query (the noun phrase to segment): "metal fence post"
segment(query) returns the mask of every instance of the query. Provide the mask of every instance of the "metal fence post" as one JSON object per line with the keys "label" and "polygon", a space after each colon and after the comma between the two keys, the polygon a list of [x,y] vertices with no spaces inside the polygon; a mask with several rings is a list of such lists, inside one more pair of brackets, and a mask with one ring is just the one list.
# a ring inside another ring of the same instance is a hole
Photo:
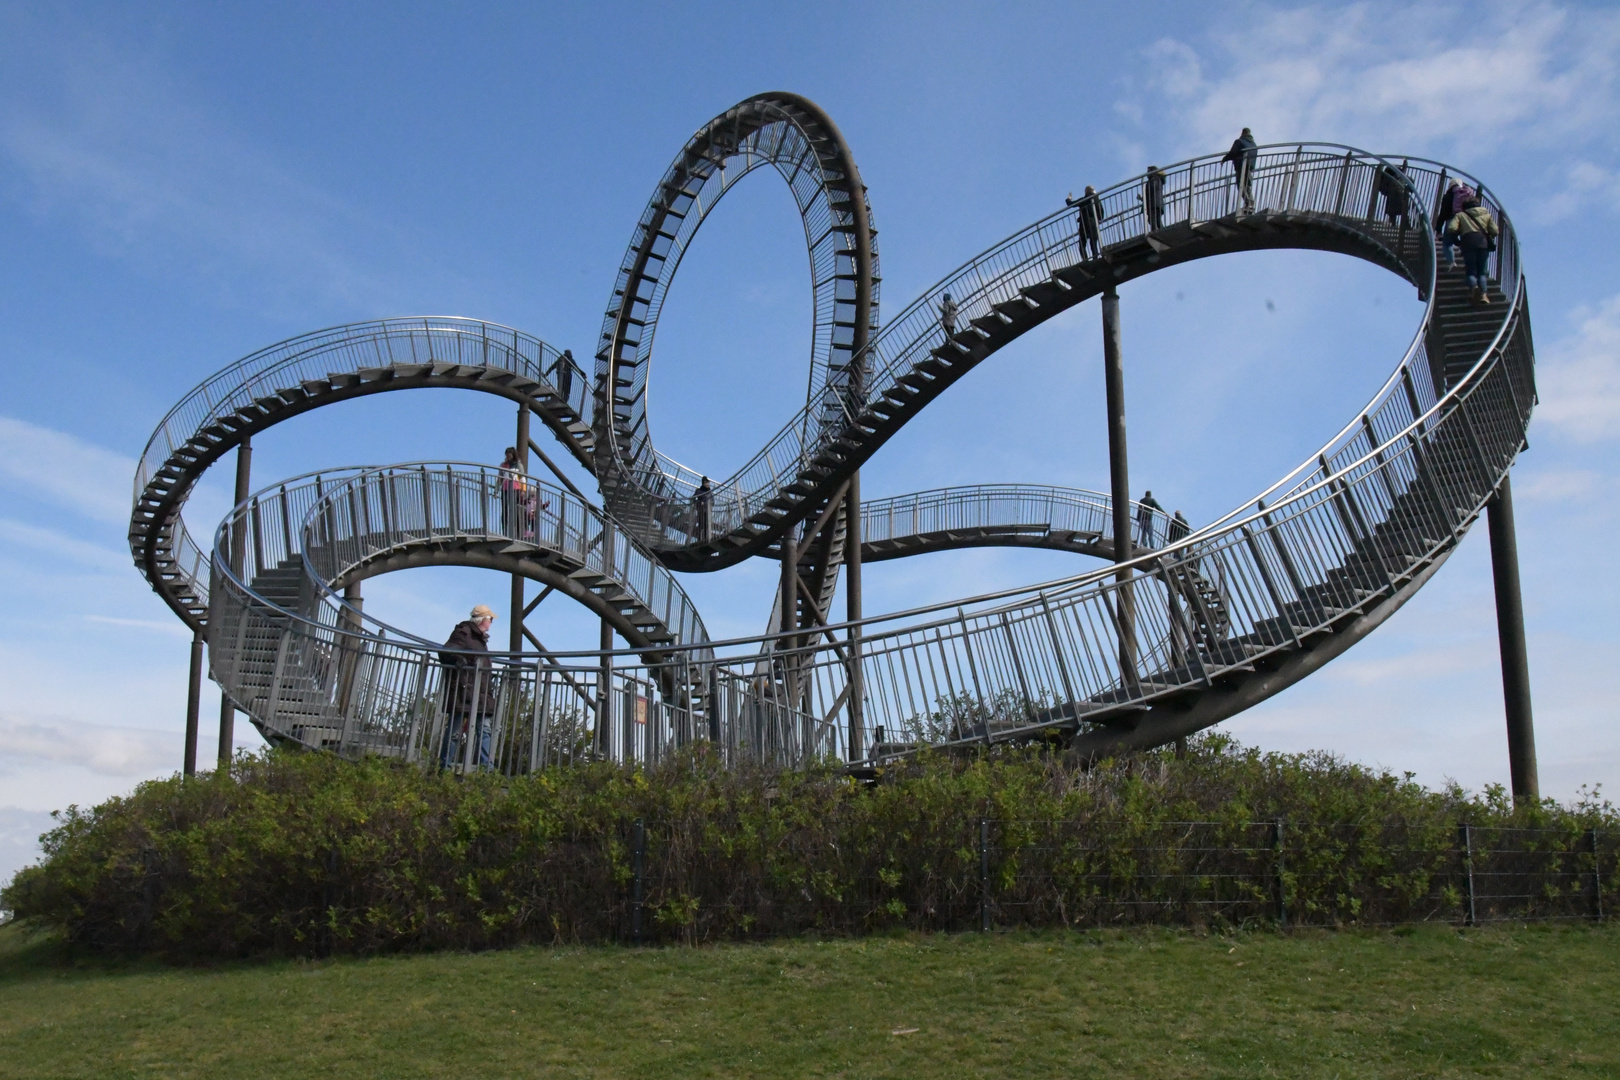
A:
{"label": "metal fence post", "polygon": [[980,875],[981,897],[980,926],[981,932],[988,932],[990,927],[989,898],[989,820],[981,817],[979,842],[980,856]]}
{"label": "metal fence post", "polygon": [[637,946],[643,943],[642,922],[644,900],[645,834],[644,819],[637,818],[634,825],[633,865],[632,939]]}
{"label": "metal fence post", "polygon": [[1274,838],[1277,916],[1279,928],[1286,929],[1288,925],[1287,894],[1285,878],[1284,833],[1284,820],[1280,817],[1274,821]]}
{"label": "metal fence post", "polygon": [[1472,927],[1476,925],[1477,917],[1475,897],[1474,866],[1472,848],[1472,830],[1470,824],[1465,823],[1460,826],[1460,837],[1463,851],[1465,871],[1465,898],[1466,902],[1465,917],[1465,925]]}
{"label": "metal fence post", "polygon": [[1594,827],[1589,830],[1590,844],[1593,856],[1593,916],[1595,920],[1601,922],[1604,918],[1602,891],[1601,859],[1598,829]]}

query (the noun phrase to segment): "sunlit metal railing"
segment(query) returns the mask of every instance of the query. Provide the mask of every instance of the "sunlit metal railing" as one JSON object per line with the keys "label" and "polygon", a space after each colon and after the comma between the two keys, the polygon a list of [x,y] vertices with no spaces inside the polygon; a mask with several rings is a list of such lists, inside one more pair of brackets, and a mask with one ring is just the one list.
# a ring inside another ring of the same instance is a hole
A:
{"label": "sunlit metal railing", "polygon": [[[864,501],[861,508],[861,536],[864,544],[881,553],[891,544],[897,553],[922,548],[971,545],[976,539],[1002,544],[1020,537],[1033,545],[1039,544],[1113,556],[1113,526],[1109,494],[1045,485],[991,484],[950,487]],[[1171,521],[1163,509],[1147,509],[1148,528],[1143,529],[1143,506],[1133,500],[1130,513],[1134,547],[1156,547],[1168,541]]]}
{"label": "sunlit metal railing", "polygon": [[[758,638],[712,643],[713,653],[672,646],[651,661],[638,652],[496,656],[485,674],[488,710],[447,700],[437,650],[348,613],[327,593],[307,613],[267,603],[216,549],[211,648],[225,652],[255,642],[263,686],[238,703],[274,734],[349,752],[388,752],[454,767],[524,771],[585,756],[646,762],[691,739],[707,739],[729,758],[793,764],[821,755],[864,762],[929,744],[1001,741],[1063,726],[1087,738],[1126,740],[1143,711],[1168,699],[1216,702],[1195,721],[1207,725],[1246,705],[1241,695],[1205,693],[1266,669],[1268,694],[1309,672],[1303,658],[1326,656],[1370,631],[1438,568],[1483,507],[1520,450],[1534,399],[1533,358],[1524,286],[1513,225],[1489,191],[1474,181],[1502,226],[1495,273],[1504,302],[1495,338],[1467,364],[1446,363],[1428,352],[1436,306],[1434,240],[1428,218],[1449,171],[1428,161],[1407,163],[1414,218],[1406,228],[1375,224],[1377,174],[1388,162],[1356,151],[1301,147],[1263,152],[1252,184],[1257,207],[1314,215],[1319,227],[1381,231],[1429,302],[1410,348],[1367,406],[1319,450],[1263,493],[1191,535],[1131,559],[1070,578],[866,620],[857,661],[837,626],[769,636],[778,646],[762,664]],[[1071,213],[1051,216],[973,262],[914,304],[875,344],[885,379],[938,343],[930,297],[950,286],[966,320],[1076,256]],[[1168,170],[1167,202],[1201,218],[1230,210],[1236,191],[1212,157]],[[1105,239],[1133,235],[1130,184],[1105,191]],[[859,723],[850,723],[851,667],[859,662],[863,692]]]}
{"label": "sunlit metal railing", "polygon": [[[259,351],[209,377],[191,391],[162,419],[143,452],[135,474],[131,542],[143,570],[148,545],[162,552],[159,564],[179,577],[152,581],[167,596],[185,587],[207,603],[208,558],[187,532],[178,510],[196,477],[189,466],[209,431],[222,436],[235,429],[234,419],[266,399],[292,400],[317,384],[347,386],[370,369],[462,368],[484,375],[508,373],[545,384],[563,410],[590,424],[594,402],[585,372],[546,343],[511,328],[476,320],[438,317],[415,317],[352,324],[301,335]],[[177,504],[174,519],[157,521],[144,508],[162,498]]]}
{"label": "sunlit metal railing", "polygon": [[[1073,208],[1052,213],[963,265],[917,298],[876,336],[863,358],[867,368],[865,400],[875,400],[916,370],[944,340],[938,312],[942,296],[949,292],[957,305],[957,327],[968,327],[977,319],[997,318],[996,305],[1018,300],[1023,289],[1050,281],[1057,272],[1085,261]],[[1260,149],[1250,183],[1256,210],[1323,216],[1361,232],[1380,229],[1379,179],[1396,165],[1380,156],[1333,144],[1291,144]],[[713,485],[709,515],[711,536],[753,533],[748,521],[789,486],[803,479],[822,448],[835,442],[862,417],[857,413],[832,414],[809,406],[788,421],[759,453],[729,478]],[[1242,204],[1235,171],[1220,155],[1208,155],[1166,167],[1164,225],[1215,220],[1232,215]],[[1143,238],[1151,231],[1142,197],[1146,176],[1131,179],[1101,191],[1100,243],[1105,250]],[[633,479],[643,491],[670,504],[689,505],[700,480],[699,474],[664,457],[656,470],[649,467]],[[658,547],[689,543],[692,515],[670,512],[653,516],[663,526],[647,540]],[[1416,208],[1433,207],[1437,192],[1430,192],[1444,170],[1413,160],[1408,167]],[[1420,212],[1411,220],[1410,238],[1430,235],[1427,215]],[[1513,253],[1500,255],[1503,280],[1514,280]],[[1433,271],[1420,266],[1412,271],[1421,288]],[[1433,249],[1418,245],[1422,257],[1432,264]],[[858,452],[844,466],[851,469],[861,461]]]}

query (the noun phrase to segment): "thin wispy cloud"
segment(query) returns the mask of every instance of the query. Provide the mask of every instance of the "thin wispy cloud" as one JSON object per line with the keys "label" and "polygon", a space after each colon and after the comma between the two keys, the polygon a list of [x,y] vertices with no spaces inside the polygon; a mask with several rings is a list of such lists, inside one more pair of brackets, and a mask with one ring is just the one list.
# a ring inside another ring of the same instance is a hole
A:
{"label": "thin wispy cloud", "polygon": [[141,777],[153,775],[172,763],[175,757],[174,734],[155,730],[88,724],[80,722],[21,721],[0,715],[0,744],[6,748],[5,760],[14,767],[32,760],[81,766],[99,774],[118,777]]}
{"label": "thin wispy cloud", "polygon": [[1377,150],[1443,154],[1466,148],[1471,159],[1498,150],[1599,143],[1616,118],[1616,54],[1620,47],[1620,13],[1535,4],[1452,5],[1360,3],[1344,7],[1315,6],[1293,9],[1253,5],[1202,42],[1165,37],[1145,50],[1144,67],[1117,111],[1172,152],[1193,153],[1224,145],[1244,126],[1251,126],[1262,143],[1324,137]]}
{"label": "thin wispy cloud", "polygon": [[39,215],[71,218],[91,246],[166,277],[216,291],[222,304],[308,313],[309,307],[369,311],[391,309],[409,286],[397,267],[414,261],[393,225],[372,219],[303,177],[245,135],[174,74],[175,64],[64,18],[45,23],[15,12],[0,12],[0,36],[31,43],[0,67],[0,170],[15,175],[14,191]]}
{"label": "thin wispy cloud", "polygon": [[1577,332],[1538,351],[1538,389],[1541,398],[1536,420],[1583,444],[1620,437],[1620,294],[1596,309],[1579,312]]}
{"label": "thin wispy cloud", "polygon": [[158,634],[188,638],[192,637],[192,631],[177,621],[163,621],[110,616],[95,614],[89,614],[84,617],[87,622],[108,626],[133,629]]}
{"label": "thin wispy cloud", "polygon": [[0,484],[29,494],[97,521],[116,522],[127,520],[131,506],[135,460],[62,432],[15,418],[0,416]]}
{"label": "thin wispy cloud", "polygon": [[53,529],[44,528],[8,519],[0,519],[0,552],[10,547],[48,556],[53,563],[59,560],[104,571],[121,573],[130,570],[130,558],[127,551],[118,551],[82,540]]}

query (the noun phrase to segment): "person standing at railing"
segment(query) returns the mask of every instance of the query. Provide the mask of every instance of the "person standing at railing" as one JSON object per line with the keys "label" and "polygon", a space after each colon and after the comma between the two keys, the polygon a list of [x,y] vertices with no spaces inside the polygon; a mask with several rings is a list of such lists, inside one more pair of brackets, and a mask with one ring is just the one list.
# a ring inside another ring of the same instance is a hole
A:
{"label": "person standing at railing", "polygon": [[465,759],[467,739],[474,739],[476,746],[475,766],[486,769],[490,765],[493,719],[496,709],[492,667],[487,655],[489,630],[495,618],[494,610],[481,603],[472,609],[469,619],[458,624],[438,654],[443,672],[446,724],[439,748],[440,768],[448,768]]}
{"label": "person standing at railing", "polygon": [[523,532],[524,504],[528,486],[516,447],[507,447],[499,472],[498,489],[501,502],[502,532],[506,537],[520,538]]}
{"label": "person standing at railing", "polygon": [[1139,501],[1136,518],[1139,536],[1140,547],[1151,549],[1155,546],[1155,535],[1154,516],[1155,512],[1162,513],[1162,506],[1153,498],[1151,490],[1147,490]]}
{"label": "person standing at railing", "polygon": [[1378,189],[1383,198],[1386,218],[1392,228],[1398,224],[1404,228],[1410,228],[1410,204],[1408,184],[1407,163],[1403,162],[1400,168],[1385,166],[1379,170]]}
{"label": "person standing at railing", "polygon": [[1247,212],[1252,212],[1255,206],[1252,190],[1252,181],[1258,158],[1257,143],[1248,127],[1245,127],[1223,159],[1233,165],[1236,182],[1240,192],[1243,208]]}
{"label": "person standing at railing", "polygon": [[1081,198],[1076,200],[1071,193],[1065,199],[1066,206],[1079,208],[1077,217],[1078,243],[1082,260],[1091,259],[1100,258],[1100,229],[1104,214],[1101,201],[1093,186],[1087,185]]}
{"label": "person standing at railing", "polygon": [[1476,193],[1471,187],[1453,179],[1442,196],[1434,223],[1434,230],[1441,238],[1442,246],[1446,255],[1448,268],[1456,268],[1455,239],[1447,228],[1450,221],[1463,210],[1468,200],[1475,197]]}
{"label": "person standing at railing", "polygon": [[939,306],[939,321],[944,333],[947,345],[952,340],[956,331],[956,323],[958,312],[958,307],[949,292],[945,292]]}
{"label": "person standing at railing", "polygon": [[1448,233],[1456,238],[1457,245],[1462,248],[1467,281],[1471,289],[1470,299],[1476,304],[1489,304],[1488,287],[1489,253],[1495,249],[1499,228],[1489,209],[1476,196],[1466,202],[1463,211],[1452,218],[1447,227]]}
{"label": "person standing at railing", "polygon": [[1190,534],[1190,524],[1181,511],[1177,510],[1167,525],[1166,545],[1173,545]]}
{"label": "person standing at railing", "polygon": [[1153,231],[1162,229],[1165,209],[1165,196],[1166,174],[1155,165],[1149,165],[1145,178],[1142,198],[1148,229]]}
{"label": "person standing at railing", "polygon": [[696,523],[696,538],[701,542],[707,542],[711,539],[712,519],[712,488],[709,478],[705,475],[700,478],[700,482],[694,494],[693,500]]}

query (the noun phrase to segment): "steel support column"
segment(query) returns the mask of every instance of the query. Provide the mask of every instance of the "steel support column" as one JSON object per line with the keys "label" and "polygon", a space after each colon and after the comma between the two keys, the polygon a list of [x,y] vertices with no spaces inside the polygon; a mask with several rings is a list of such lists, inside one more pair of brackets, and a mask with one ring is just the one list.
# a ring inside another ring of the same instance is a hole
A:
{"label": "steel support column", "polygon": [[610,653],[613,647],[614,630],[607,619],[603,618],[600,624],[599,648],[601,652],[599,671],[598,706],[596,741],[599,756],[607,758],[611,751],[612,694],[611,690],[613,659]]}
{"label": "steel support column", "polygon": [[864,679],[861,659],[862,575],[862,544],[860,476],[858,469],[849,479],[845,507],[846,528],[845,545],[846,601],[846,620],[851,624],[848,631],[848,721],[847,756],[850,761],[859,760],[863,755],[864,697]]}
{"label": "steel support column", "polygon": [[[353,691],[355,673],[360,654],[352,638],[340,635],[338,642],[338,652],[340,657],[337,702],[340,714],[347,718]],[[359,634],[363,628],[363,621],[360,616],[364,603],[361,581],[355,581],[345,586],[343,593],[343,601],[355,610],[341,612],[338,621],[338,630]]]}
{"label": "steel support column", "polygon": [[[509,651],[515,654],[523,651],[524,641],[523,636],[526,580],[521,574],[513,573],[511,583],[510,599],[511,619],[509,634]],[[530,411],[527,404],[521,404],[518,409],[515,444],[518,466],[522,474],[527,475],[530,443]],[[507,496],[511,501],[510,522],[522,523],[524,513],[523,500],[514,488]],[[520,523],[518,530],[521,537],[522,527]]]}
{"label": "steel support column", "polygon": [[[1119,301],[1115,286],[1109,285],[1101,298],[1111,487],[1111,505],[1116,563],[1130,560],[1132,549],[1127,446]],[[1119,655],[1122,683],[1135,681],[1136,655],[1134,628],[1134,601],[1129,570],[1121,570],[1116,577],[1121,587],[1117,590],[1118,604]]]}
{"label": "steel support column", "polygon": [[[222,771],[229,768],[234,751],[234,731],[235,707],[222,690],[217,751],[217,765]],[[250,437],[244,436],[237,447],[234,497],[233,506],[241,506],[251,495],[251,459],[252,453]],[[233,570],[240,574],[244,572],[247,530],[244,524],[232,529],[230,556]]]}
{"label": "steel support column", "polygon": [[783,653],[782,666],[784,681],[790,701],[793,695],[793,681],[789,670],[791,659],[789,654],[795,646],[797,638],[794,633],[798,628],[798,577],[797,566],[799,550],[792,527],[784,535],[781,542],[780,617],[778,630],[786,636],[778,639],[778,651]]}
{"label": "steel support column", "polygon": [[183,765],[183,775],[189,777],[195,775],[199,729],[201,684],[203,676],[205,636],[201,629],[195,631],[190,649],[189,675]]}
{"label": "steel support column", "polygon": [[1505,475],[1487,506],[1510,763],[1511,789],[1515,802],[1532,803],[1540,798],[1527,656],[1510,479]]}

